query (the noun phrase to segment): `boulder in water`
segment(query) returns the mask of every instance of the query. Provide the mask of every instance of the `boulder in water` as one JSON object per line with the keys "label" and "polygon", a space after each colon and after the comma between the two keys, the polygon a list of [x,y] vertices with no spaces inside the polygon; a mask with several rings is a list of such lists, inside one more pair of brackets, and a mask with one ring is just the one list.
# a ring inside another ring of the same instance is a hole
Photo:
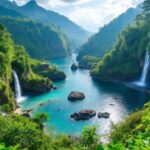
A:
{"label": "boulder in water", "polygon": [[103,113],[99,112],[98,114],[98,118],[103,118],[108,119],[110,117],[110,113],[106,112]]}
{"label": "boulder in water", "polygon": [[84,93],[80,92],[73,91],[75,92],[71,92],[68,97],[68,100],[73,101],[79,100],[83,100],[85,97]]}
{"label": "boulder in water", "polygon": [[88,120],[93,117],[96,116],[96,112],[93,110],[81,110],[80,112],[72,114],[73,115],[69,116],[77,121],[82,120]]}
{"label": "boulder in water", "polygon": [[71,67],[71,70],[77,70],[78,68],[77,64],[75,63],[73,63]]}

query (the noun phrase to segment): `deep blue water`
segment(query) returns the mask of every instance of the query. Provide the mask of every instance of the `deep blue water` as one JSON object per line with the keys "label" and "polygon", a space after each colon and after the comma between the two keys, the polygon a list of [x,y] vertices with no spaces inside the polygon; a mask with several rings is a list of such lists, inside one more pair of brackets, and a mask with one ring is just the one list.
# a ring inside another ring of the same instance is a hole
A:
{"label": "deep blue water", "polygon": [[[72,58],[58,58],[50,62],[57,64],[59,68],[65,72],[67,76],[67,80],[63,81],[55,83],[55,84],[58,89],[54,91],[38,96],[32,97],[28,97],[26,101],[22,102],[21,105],[24,109],[28,109],[32,108],[34,109],[34,113],[39,112],[46,112],[50,115],[50,119],[47,123],[49,129],[52,128],[55,133],[65,133],[75,135],[81,134],[81,131],[85,125],[96,125],[100,133],[107,133],[110,129],[111,122],[116,123],[120,121],[129,114],[137,109],[142,107],[147,100],[149,99],[149,95],[143,91],[140,91],[126,86],[118,83],[105,83],[93,81],[90,77],[89,72],[90,71],[84,70],[71,71],[70,67],[72,63]],[[104,112],[106,111],[110,113],[110,119],[99,119],[95,117],[87,121],[81,121],[77,122],[71,119],[70,116],[72,113],[80,111],[82,109],[93,109],[97,112]],[[80,91],[85,93],[86,97],[83,101],[72,103],[67,100],[68,94],[72,91]],[[43,106],[44,107],[39,107],[39,103],[46,102],[48,101],[47,105]],[[109,104],[115,104],[113,106]]]}

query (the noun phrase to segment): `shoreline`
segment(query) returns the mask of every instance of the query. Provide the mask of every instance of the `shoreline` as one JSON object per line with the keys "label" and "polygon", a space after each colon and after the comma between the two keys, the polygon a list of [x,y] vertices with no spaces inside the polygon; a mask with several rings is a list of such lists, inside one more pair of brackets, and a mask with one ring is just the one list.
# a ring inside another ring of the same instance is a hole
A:
{"label": "shoreline", "polygon": [[22,115],[23,114],[23,110],[21,106],[17,106],[14,112],[16,114]]}

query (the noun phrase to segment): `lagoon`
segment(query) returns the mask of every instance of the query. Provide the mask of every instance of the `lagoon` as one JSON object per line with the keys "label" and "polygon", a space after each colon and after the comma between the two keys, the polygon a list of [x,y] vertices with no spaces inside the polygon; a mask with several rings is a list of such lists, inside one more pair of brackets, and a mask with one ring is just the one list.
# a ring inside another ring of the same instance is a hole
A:
{"label": "lagoon", "polygon": [[[100,134],[105,134],[109,132],[111,128],[111,122],[117,123],[122,120],[132,112],[138,109],[143,107],[144,103],[146,103],[150,97],[150,95],[143,91],[124,85],[120,83],[113,83],[99,82],[95,81],[91,78],[88,70],[83,70],[79,69],[76,71],[72,71],[70,68],[74,58],[70,57],[65,58],[59,58],[49,61],[55,64],[62,70],[66,73],[67,77],[65,81],[56,82],[55,84],[58,89],[41,95],[35,96],[30,96],[24,101],[19,104],[24,108],[22,109],[34,109],[33,114],[40,112],[45,112],[49,114],[50,118],[46,125],[48,126],[48,129],[53,129],[53,133],[61,133],[75,135],[79,135],[81,132],[84,126],[89,125],[96,125]],[[97,112],[108,112],[111,114],[109,119],[98,119],[97,116],[87,121],[75,121],[70,118],[70,115],[75,112],[82,110],[83,109],[92,109]],[[67,97],[71,91],[80,91],[85,93],[86,97],[83,101],[73,102],[68,101]],[[47,101],[47,104],[40,107],[39,104]]]}

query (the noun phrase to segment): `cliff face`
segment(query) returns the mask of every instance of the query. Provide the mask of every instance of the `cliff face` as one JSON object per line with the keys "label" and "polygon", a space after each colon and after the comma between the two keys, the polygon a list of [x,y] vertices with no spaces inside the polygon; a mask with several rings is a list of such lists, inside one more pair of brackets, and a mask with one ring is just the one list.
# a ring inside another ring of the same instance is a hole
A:
{"label": "cliff face", "polygon": [[[6,28],[1,25],[0,26],[0,104],[9,106],[10,110],[13,110],[15,107],[16,101],[15,103],[14,96],[13,80],[12,70],[16,71],[20,81],[22,87],[23,93],[25,93],[40,94],[49,91],[53,86],[51,79],[52,80],[56,79],[61,80],[65,79],[65,74],[54,66],[48,64],[44,62],[33,59],[27,54],[26,49],[22,46],[16,45],[13,41],[10,35],[7,31]],[[42,69],[37,69],[40,68]]]}

